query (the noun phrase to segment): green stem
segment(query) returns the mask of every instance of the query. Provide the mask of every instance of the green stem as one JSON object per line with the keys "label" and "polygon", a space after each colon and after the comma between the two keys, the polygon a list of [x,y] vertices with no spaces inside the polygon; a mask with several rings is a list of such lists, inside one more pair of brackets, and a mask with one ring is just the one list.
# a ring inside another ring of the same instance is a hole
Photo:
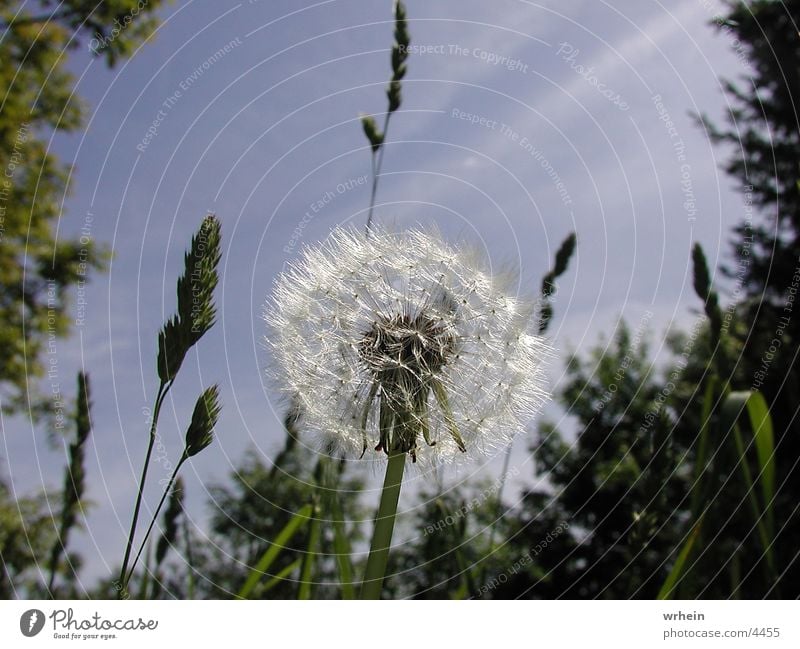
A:
{"label": "green stem", "polygon": [[317,497],[315,497],[315,504],[312,513],[312,517],[309,524],[309,537],[306,552],[303,560],[297,600],[308,600],[312,598],[313,578],[313,569],[319,546],[321,534],[321,523],[320,519],[321,513]]}
{"label": "green stem", "polygon": [[393,451],[389,457],[380,502],[375,522],[370,550],[361,591],[361,599],[380,599],[391,543],[405,463],[405,452]]}
{"label": "green stem", "polygon": [[767,581],[772,584],[777,584],[778,576],[775,566],[771,543],[764,524],[762,511],[757,498],[751,472],[748,465],[744,443],[737,423],[734,423],[732,432],[736,449],[745,480],[745,487],[747,491],[747,496],[751,506],[760,541],[763,549],[767,568],[766,573]]}
{"label": "green stem", "polygon": [[159,514],[172,488],[173,484],[182,465],[188,457],[185,452],[177,464],[155,511],[149,526],[143,538],[139,549],[129,571],[126,579],[122,585],[125,587],[132,577],[136,566],[141,555],[145,547],[147,541],[157,520]]}
{"label": "green stem", "polygon": [[376,199],[378,183],[383,162],[384,150],[386,143],[386,138],[391,112],[387,111],[385,117],[382,135],[383,140],[378,151],[372,153],[372,171],[373,179],[368,216],[366,224],[366,231],[369,233],[372,227],[374,204]]}
{"label": "green stem", "polygon": [[149,441],[141,476],[138,487],[138,492],[125,553],[117,584],[119,597],[124,597],[126,593],[125,589],[127,568],[131,553],[140,509],[143,496],[144,487],[151,456],[154,445],[158,419],[162,403],[172,383],[160,383],[155,402],[149,436]]}

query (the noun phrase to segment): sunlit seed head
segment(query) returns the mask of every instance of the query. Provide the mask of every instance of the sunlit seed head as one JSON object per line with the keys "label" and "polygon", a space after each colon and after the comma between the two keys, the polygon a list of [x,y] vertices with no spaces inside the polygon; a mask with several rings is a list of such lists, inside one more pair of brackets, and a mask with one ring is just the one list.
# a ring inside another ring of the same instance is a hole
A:
{"label": "sunlit seed head", "polygon": [[305,248],[298,260],[279,277],[264,315],[269,328],[266,340],[275,357],[274,374],[280,388],[300,403],[305,426],[325,437],[325,447],[335,446],[360,456],[367,445],[384,451],[399,450],[425,460],[447,459],[473,452],[486,452],[509,441],[514,434],[521,431],[548,398],[543,386],[543,363],[550,351],[546,342],[531,333],[532,304],[511,294],[511,278],[491,274],[481,255],[468,248],[448,245],[436,234],[414,231],[392,233],[375,229],[368,235],[354,229],[337,228],[323,244]]}
{"label": "sunlit seed head", "polygon": [[427,377],[437,375],[456,350],[456,341],[454,332],[448,331],[442,322],[438,322],[423,312],[415,316],[399,313],[387,318],[381,315],[364,335],[359,345],[361,359],[377,381],[382,384],[387,380],[387,373],[401,372],[409,375],[409,380],[423,380]]}

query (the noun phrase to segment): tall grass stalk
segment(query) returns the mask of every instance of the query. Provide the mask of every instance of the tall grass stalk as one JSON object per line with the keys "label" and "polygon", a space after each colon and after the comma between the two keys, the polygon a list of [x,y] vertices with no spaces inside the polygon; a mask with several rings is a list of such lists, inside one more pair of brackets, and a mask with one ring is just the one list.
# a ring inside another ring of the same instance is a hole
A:
{"label": "tall grass stalk", "polygon": [[53,596],[55,581],[61,556],[65,552],[70,531],[76,525],[78,512],[82,507],[82,500],[85,487],[85,445],[91,433],[91,411],[89,379],[88,374],[79,371],[78,380],[77,408],[75,416],[76,438],[69,448],[69,461],[65,477],[61,518],[58,535],[51,551],[49,566],[48,592]]}
{"label": "tall grass stalk", "polygon": [[[214,215],[208,214],[203,220],[199,229],[192,238],[191,244],[184,257],[184,271],[177,281],[177,311],[163,326],[159,333],[156,363],[159,385],[154,404],[152,420],[150,424],[148,444],[137,490],[137,495],[123,559],[118,580],[114,584],[119,598],[126,598],[128,574],[134,571],[128,568],[134,542],[149,467],[155,442],[159,416],[165,399],[177,375],[188,352],[214,324],[216,316],[213,294],[219,280],[217,269],[221,256],[221,234],[220,223]],[[198,414],[197,405],[187,438],[187,446],[184,456],[190,448],[189,434],[193,435],[190,456],[206,447],[211,442],[211,429],[216,422],[219,410],[216,400],[218,395],[216,386],[202,394],[198,403],[203,400],[206,412],[201,414],[201,420],[195,421]],[[206,401],[213,396],[213,404]]]}
{"label": "tall grass stalk", "polygon": [[139,549],[123,582],[124,585],[127,585],[134,573],[135,569],[157,520],[157,518],[166,500],[171,492],[179,471],[183,464],[187,458],[184,454],[176,466],[165,490],[154,513],[150,523],[140,545]]}
{"label": "tall grass stalk", "polygon": [[406,12],[404,4],[398,0],[394,4],[394,15],[395,19],[394,42],[391,55],[392,75],[386,91],[388,102],[387,110],[384,116],[383,128],[380,132],[373,117],[369,116],[362,116],[363,129],[371,145],[371,156],[372,186],[366,226],[367,232],[371,230],[373,219],[373,213],[379,180],[383,163],[386,137],[391,116],[400,106],[402,101],[401,88],[401,81],[406,72],[405,60],[407,59],[410,39],[406,18]]}
{"label": "tall grass stalk", "polygon": [[133,547],[137,524],[143,497],[143,493],[153,449],[155,444],[158,419],[163,402],[171,386],[172,382],[165,383],[162,379],[159,386],[154,405],[153,414],[149,432],[149,439],[138,487],[136,499],[124,556],[117,584],[121,596],[125,589],[127,569]]}

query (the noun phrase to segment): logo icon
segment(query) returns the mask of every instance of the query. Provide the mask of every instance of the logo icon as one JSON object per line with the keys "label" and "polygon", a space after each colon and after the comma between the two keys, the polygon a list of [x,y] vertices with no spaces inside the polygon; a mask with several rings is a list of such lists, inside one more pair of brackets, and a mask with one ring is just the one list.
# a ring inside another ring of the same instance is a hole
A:
{"label": "logo icon", "polygon": [[23,635],[27,637],[31,637],[35,636],[43,629],[45,622],[45,617],[43,611],[36,609],[31,609],[24,612],[20,619],[20,629]]}

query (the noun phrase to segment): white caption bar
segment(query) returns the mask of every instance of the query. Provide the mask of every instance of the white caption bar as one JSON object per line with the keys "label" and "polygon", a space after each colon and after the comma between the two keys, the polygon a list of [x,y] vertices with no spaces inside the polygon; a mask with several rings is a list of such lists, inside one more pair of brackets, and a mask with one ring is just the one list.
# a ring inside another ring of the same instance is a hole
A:
{"label": "white caption bar", "polygon": [[568,643],[634,648],[662,646],[800,647],[800,603],[793,601],[686,601],[664,602],[565,601],[373,602],[302,602],[280,601],[200,602],[132,601],[12,601],[0,603],[0,643],[6,647],[94,646],[121,647],[189,647],[188,642],[197,642],[197,647],[249,645],[257,640],[261,646],[307,646],[339,640],[349,649],[408,648],[409,643],[424,641],[427,646],[438,640],[453,648],[550,646],[546,643]]}

